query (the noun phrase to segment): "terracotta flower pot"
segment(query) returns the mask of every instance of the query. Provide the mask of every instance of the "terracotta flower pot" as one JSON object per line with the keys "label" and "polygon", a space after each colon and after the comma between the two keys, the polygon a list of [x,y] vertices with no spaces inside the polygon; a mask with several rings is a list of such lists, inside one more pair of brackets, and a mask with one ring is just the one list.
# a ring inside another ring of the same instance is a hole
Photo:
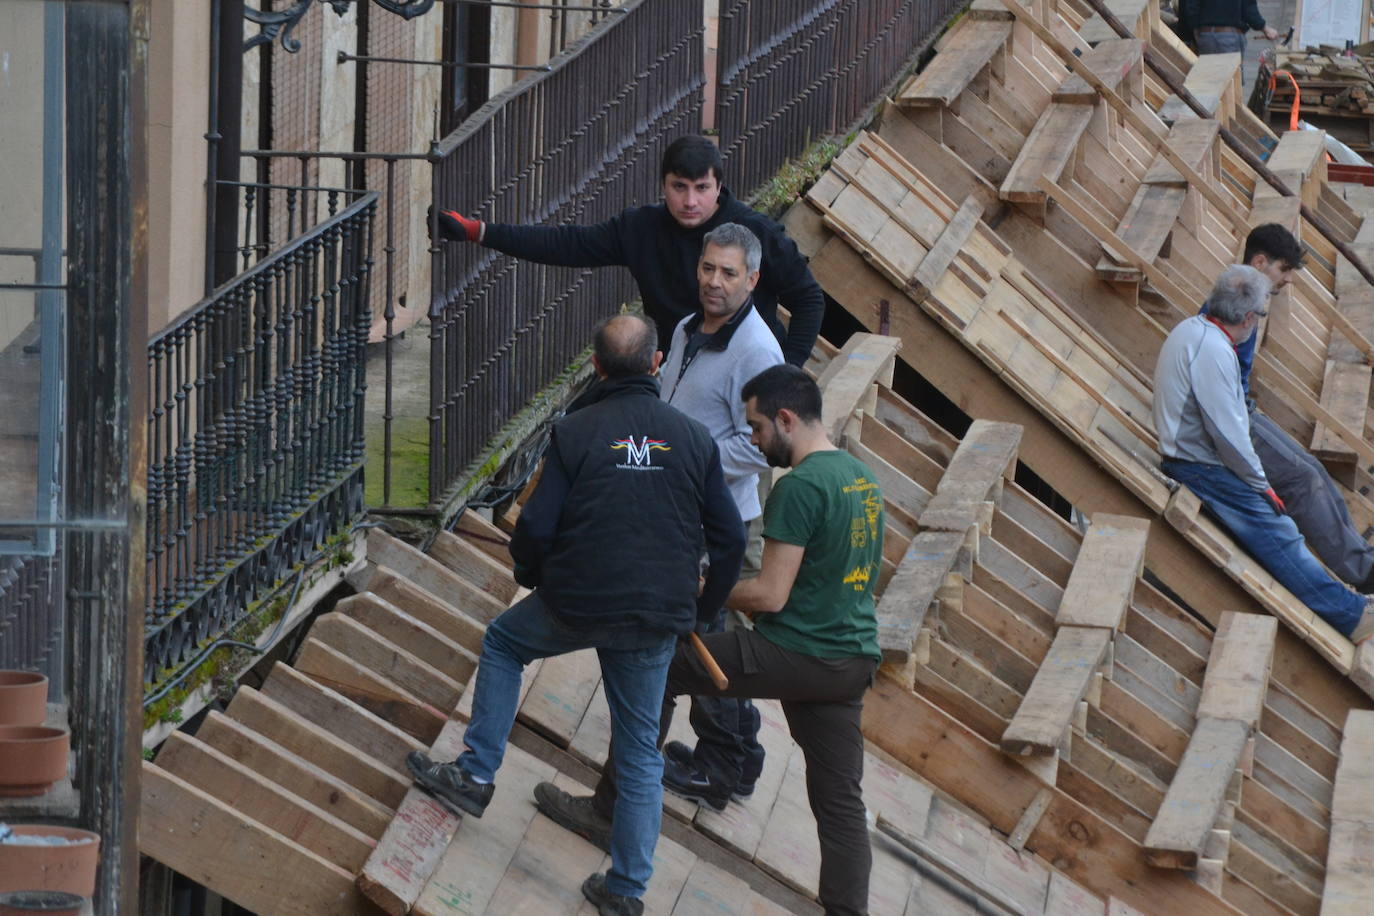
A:
{"label": "terracotta flower pot", "polygon": [[66,730],[41,726],[0,726],[0,797],[40,796],[65,775],[70,744],[70,735]]}
{"label": "terracotta flower pot", "polygon": [[13,833],[19,836],[32,835],[58,837],[68,841],[61,845],[20,845],[8,840],[0,840],[0,893],[15,891],[59,891],[84,897],[90,896],[94,893],[100,841],[99,835],[85,830],[50,825],[34,824],[30,825],[12,825]]}
{"label": "terracotta flower pot", "polygon": [[37,672],[18,670],[0,670],[0,725],[40,725],[45,721],[48,690],[48,678]]}
{"label": "terracotta flower pot", "polygon": [[80,913],[85,898],[75,894],[55,891],[19,891],[7,893],[0,893],[0,916],[31,916],[35,913],[44,913],[50,916],[75,916]]}

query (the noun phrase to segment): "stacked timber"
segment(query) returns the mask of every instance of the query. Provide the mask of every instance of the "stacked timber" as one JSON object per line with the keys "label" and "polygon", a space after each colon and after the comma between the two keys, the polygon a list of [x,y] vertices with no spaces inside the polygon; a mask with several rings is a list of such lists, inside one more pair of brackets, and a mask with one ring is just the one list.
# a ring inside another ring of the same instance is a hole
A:
{"label": "stacked timber", "polygon": [[[1275,61],[1277,69],[1291,74],[1296,82],[1302,113],[1362,118],[1374,115],[1374,63],[1374,58],[1355,54],[1344,56],[1338,49],[1308,49],[1303,51],[1278,50]],[[1279,75],[1269,107],[1272,113],[1286,116],[1292,107],[1294,92],[1293,84]]]}

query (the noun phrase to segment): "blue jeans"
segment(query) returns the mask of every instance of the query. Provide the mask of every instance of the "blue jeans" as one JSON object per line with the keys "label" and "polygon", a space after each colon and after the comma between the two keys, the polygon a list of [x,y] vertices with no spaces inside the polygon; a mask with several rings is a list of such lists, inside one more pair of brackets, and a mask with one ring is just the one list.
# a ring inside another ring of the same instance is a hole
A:
{"label": "blue jeans", "polygon": [[1198,54],[1211,54],[1239,52],[1244,55],[1246,48],[1246,38],[1244,32],[1210,32],[1198,31],[1195,36]]}
{"label": "blue jeans", "polygon": [[1223,466],[1166,459],[1160,464],[1164,473],[1190,488],[1199,498],[1203,505],[1262,566],[1309,608],[1347,637],[1360,619],[1366,599],[1333,578],[1312,555],[1292,519],[1277,513],[1264,497]]}
{"label": "blue jeans", "polygon": [[660,827],[662,796],[662,760],[657,744],[666,676],[678,639],[671,633],[634,628],[617,628],[592,631],[567,627],[557,622],[535,591],[492,621],[484,636],[470,720],[458,764],[478,779],[492,781],[500,766],[516,712],[522,669],[533,660],[588,648],[597,648],[611,718],[615,766],[621,780],[613,818],[611,845],[612,866],[607,875],[607,888],[613,893],[639,898],[645,893]]}

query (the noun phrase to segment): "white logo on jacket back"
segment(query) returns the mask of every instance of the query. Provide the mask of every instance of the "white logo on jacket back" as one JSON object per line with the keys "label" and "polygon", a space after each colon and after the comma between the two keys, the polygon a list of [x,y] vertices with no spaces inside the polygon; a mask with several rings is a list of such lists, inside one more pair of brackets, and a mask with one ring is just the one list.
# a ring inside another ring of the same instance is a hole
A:
{"label": "white logo on jacket back", "polygon": [[650,438],[642,435],[637,443],[634,436],[628,436],[622,439],[613,440],[610,447],[613,451],[624,450],[626,460],[616,465],[619,469],[640,470],[661,470],[662,468],[652,464],[652,452],[657,451],[670,451],[671,447],[666,440]]}

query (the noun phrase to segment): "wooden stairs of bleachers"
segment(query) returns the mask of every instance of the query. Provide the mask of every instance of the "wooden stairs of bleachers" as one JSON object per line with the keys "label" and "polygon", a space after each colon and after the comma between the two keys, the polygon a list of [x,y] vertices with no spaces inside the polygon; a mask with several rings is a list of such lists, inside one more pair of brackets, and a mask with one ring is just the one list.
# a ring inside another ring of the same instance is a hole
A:
{"label": "wooden stairs of bleachers", "polygon": [[[530,791],[542,779],[584,792],[604,760],[611,725],[594,652],[577,653],[529,666],[522,687],[516,741],[509,749],[494,801],[483,819],[458,819],[409,785],[403,756],[419,747],[442,759],[456,756],[470,705],[475,661],[486,622],[523,594],[512,581],[504,531],[469,513],[423,553],[376,528],[367,535],[367,564],[349,579],[358,592],[315,620],[293,664],[276,663],[260,690],[242,686],[223,713],[211,712],[194,736],[176,732],[143,771],[140,850],[243,906],[264,913],[428,913],[591,912],[578,892],[583,877],[608,865],[605,854],[535,813]],[[923,525],[946,533],[967,526],[998,534],[1010,523],[993,513],[993,504],[1013,503],[1017,516],[1040,518],[1045,512],[1009,482],[1019,436],[1018,427],[994,423],[970,430],[962,446],[906,406],[889,389],[897,340],[859,333],[838,351],[822,343],[810,366],[825,387],[825,421],[877,474],[888,498],[889,540],[879,584],[894,593],[906,545]],[[1096,894],[990,828],[952,798],[941,797],[882,751],[876,738],[865,771],[865,801],[886,834],[875,834],[871,905],[874,914],[975,913],[982,903],[1015,912],[1131,914],[1125,902]],[[665,795],[666,820],[645,911],[682,914],[814,912],[819,850],[805,790],[803,761],[776,702],[759,703],[769,761],[752,797],[719,814]],[[978,538],[960,531],[970,576]],[[675,737],[691,738],[685,714],[675,722]],[[959,878],[931,879],[932,867]]]}

